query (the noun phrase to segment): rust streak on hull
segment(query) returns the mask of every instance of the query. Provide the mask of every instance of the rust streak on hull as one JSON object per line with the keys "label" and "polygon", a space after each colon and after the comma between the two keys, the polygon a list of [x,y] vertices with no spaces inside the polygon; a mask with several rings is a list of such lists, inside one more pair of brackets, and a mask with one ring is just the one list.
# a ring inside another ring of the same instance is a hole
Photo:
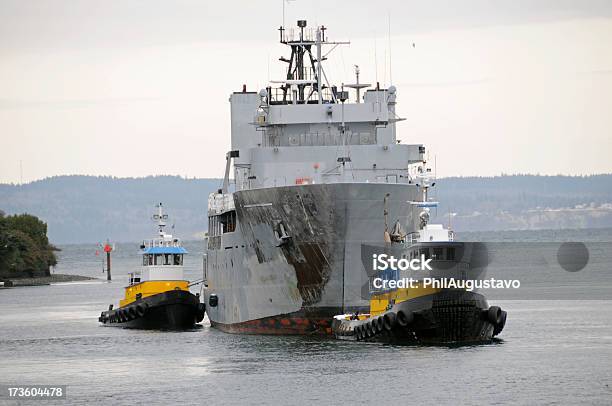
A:
{"label": "rust streak on hull", "polygon": [[227,324],[211,321],[211,326],[227,333],[248,334],[281,335],[332,335],[331,318],[326,316],[314,317],[304,317],[304,315],[299,313],[294,313],[269,317],[232,324]]}

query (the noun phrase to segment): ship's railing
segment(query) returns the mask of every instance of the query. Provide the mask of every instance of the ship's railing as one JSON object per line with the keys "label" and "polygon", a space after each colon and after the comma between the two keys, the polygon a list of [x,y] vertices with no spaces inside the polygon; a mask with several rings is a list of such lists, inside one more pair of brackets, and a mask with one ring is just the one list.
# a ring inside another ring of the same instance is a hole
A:
{"label": "ship's railing", "polygon": [[367,132],[356,133],[348,132],[343,136],[339,133],[322,133],[316,132],[314,133],[293,134],[279,136],[272,133],[266,134],[263,138],[263,147],[298,146],[330,146],[353,145],[377,145],[377,136],[375,133]]}
{"label": "ship's railing", "polygon": [[[242,190],[270,187],[279,187],[310,184],[330,184],[348,182],[380,183],[385,184],[408,184],[408,181],[398,173],[389,174],[377,176],[375,170],[371,169],[354,169],[348,166],[342,168],[339,163],[337,166],[318,173],[313,173],[309,175],[296,173],[295,175],[281,175],[258,178],[256,182],[241,182],[244,186]],[[421,236],[417,235],[413,237],[417,240]],[[213,212],[209,208],[209,215]]]}
{"label": "ship's railing", "polygon": [[[293,42],[300,41],[300,34],[301,30],[293,27],[284,29],[283,35],[283,42]],[[302,40],[311,42],[316,39],[316,32],[315,28],[308,27],[303,29],[303,35]]]}
{"label": "ship's railing", "polygon": [[144,239],[142,244],[144,248],[155,247],[180,247],[181,245],[180,240],[178,239],[167,240],[159,238],[160,239],[155,239],[145,240]]}
{"label": "ship's railing", "polygon": [[[269,101],[271,105],[288,104],[293,104],[294,100],[294,95],[292,89],[288,88],[285,95],[283,87],[269,87],[268,89]],[[323,103],[328,104],[333,103],[333,94],[331,88],[324,88],[322,91],[323,98]],[[299,99],[299,94],[296,103],[301,104],[307,103],[312,104],[318,103],[318,96],[314,94],[306,101]],[[307,98],[310,93],[311,88],[306,86],[304,98]],[[309,74],[305,80],[314,80],[314,78]]]}

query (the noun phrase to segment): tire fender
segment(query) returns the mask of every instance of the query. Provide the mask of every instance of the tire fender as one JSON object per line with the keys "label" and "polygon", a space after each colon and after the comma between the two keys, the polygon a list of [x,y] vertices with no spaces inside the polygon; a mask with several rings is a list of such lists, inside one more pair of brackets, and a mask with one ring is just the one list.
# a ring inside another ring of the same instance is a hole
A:
{"label": "tire fender", "polygon": [[396,317],[397,321],[397,322],[401,327],[405,327],[412,323],[414,316],[412,312],[404,312],[403,310],[399,310]]}

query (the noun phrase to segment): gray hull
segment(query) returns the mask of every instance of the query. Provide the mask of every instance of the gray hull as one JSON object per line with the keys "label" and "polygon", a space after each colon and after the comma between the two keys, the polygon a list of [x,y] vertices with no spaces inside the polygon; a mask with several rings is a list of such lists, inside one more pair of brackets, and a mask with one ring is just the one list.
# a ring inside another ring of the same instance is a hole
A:
{"label": "gray hull", "polygon": [[239,191],[233,194],[237,217],[236,231],[209,238],[205,271],[207,286],[204,294],[208,304],[211,293],[218,297],[217,306],[206,308],[212,325],[229,332],[282,334],[331,333],[331,319],[335,314],[367,309],[369,304],[361,292],[368,279],[362,259],[362,244],[379,244],[383,241],[385,228],[384,209],[388,210],[389,227],[399,220],[401,224],[415,225],[414,214],[409,201],[417,200],[419,189],[415,185],[379,183],[334,183],[268,188]]}

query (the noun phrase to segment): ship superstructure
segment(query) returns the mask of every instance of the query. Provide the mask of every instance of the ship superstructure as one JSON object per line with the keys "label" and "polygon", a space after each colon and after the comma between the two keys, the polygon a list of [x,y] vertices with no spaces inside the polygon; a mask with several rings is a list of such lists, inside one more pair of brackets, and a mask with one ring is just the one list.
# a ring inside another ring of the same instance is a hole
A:
{"label": "ship superstructure", "polygon": [[[286,77],[257,92],[242,91],[231,94],[231,149],[228,153],[223,188],[209,196],[208,208],[209,226],[204,274],[207,311],[213,326],[229,332],[265,333],[329,333],[333,315],[368,308],[367,286],[368,276],[364,268],[362,246],[394,237],[394,230],[407,234],[419,230],[419,213],[423,210],[412,202],[423,201],[423,188],[411,173],[425,159],[425,148],[420,144],[401,144],[396,137],[396,124],[400,119],[396,112],[397,90],[393,85],[386,88],[359,83],[359,68],[354,84],[333,85],[324,68],[324,61],[333,49],[346,43],[329,41],[326,27],[308,28],[306,21],[299,20],[297,29],[280,28],[280,42],[290,48],[290,57],[280,57],[280,62],[286,64]],[[234,185],[230,185],[230,174],[233,163]]]}

